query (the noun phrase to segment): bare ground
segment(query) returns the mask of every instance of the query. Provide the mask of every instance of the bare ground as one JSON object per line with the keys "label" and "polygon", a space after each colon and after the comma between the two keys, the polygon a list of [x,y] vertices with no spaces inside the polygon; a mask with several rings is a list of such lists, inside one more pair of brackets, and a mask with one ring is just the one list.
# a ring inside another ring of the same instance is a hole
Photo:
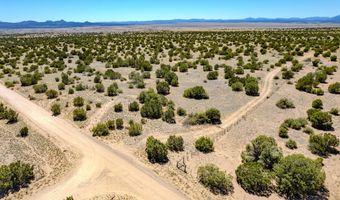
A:
{"label": "bare ground", "polygon": [[37,132],[33,126],[29,126],[29,135],[24,138],[16,136],[19,134],[19,130],[26,125],[23,121],[13,124],[8,124],[4,121],[0,121],[0,139],[3,143],[0,147],[0,164],[8,164],[16,161],[20,161],[34,165],[34,170],[35,178],[28,188],[21,189],[20,191],[6,196],[5,199],[21,199],[28,195],[31,195],[43,188],[54,184],[71,169],[73,163],[76,158],[76,155],[68,149],[60,145],[57,145],[53,143],[51,138],[47,138]]}
{"label": "bare ground", "polygon": [[111,148],[82,133],[78,128],[63,119],[52,117],[50,113],[16,93],[5,87],[0,84],[0,97],[17,111],[25,118],[38,127],[42,131],[62,142],[69,145],[77,152],[81,153],[82,157],[70,174],[57,184],[33,195],[32,199],[61,199],[68,195],[72,195],[77,199],[83,199],[90,198],[99,194],[106,194],[109,192],[127,193],[143,199],[186,199],[184,195],[166,181],[158,177],[150,170],[131,156],[127,151],[119,147]]}

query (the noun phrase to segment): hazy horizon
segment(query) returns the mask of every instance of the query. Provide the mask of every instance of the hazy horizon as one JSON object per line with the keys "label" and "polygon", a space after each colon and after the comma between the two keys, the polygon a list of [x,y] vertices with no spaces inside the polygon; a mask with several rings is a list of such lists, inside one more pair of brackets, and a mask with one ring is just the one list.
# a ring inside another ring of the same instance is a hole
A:
{"label": "hazy horizon", "polygon": [[3,1],[0,10],[0,21],[7,22],[20,22],[29,20],[43,22],[49,20],[54,21],[63,20],[68,21],[83,22],[87,21],[92,22],[113,22],[136,21],[168,20],[179,19],[233,19],[256,18],[295,18],[318,17],[333,17],[339,15],[340,1],[326,0],[322,2],[315,0],[301,0],[297,2],[293,0],[287,0],[282,2],[266,0],[255,1],[251,0],[230,1],[214,0],[207,1],[201,0],[188,0],[186,1],[174,0],[170,2],[156,2],[149,0],[134,0],[119,2],[104,0],[100,1],[86,0],[76,0],[70,1],[64,0],[60,0],[56,2],[37,0],[30,1],[22,0]]}

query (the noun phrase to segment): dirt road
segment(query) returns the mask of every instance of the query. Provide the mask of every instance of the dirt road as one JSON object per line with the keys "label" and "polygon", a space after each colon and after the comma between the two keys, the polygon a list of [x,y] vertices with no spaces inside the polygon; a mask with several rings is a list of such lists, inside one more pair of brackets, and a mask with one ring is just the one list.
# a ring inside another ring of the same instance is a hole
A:
{"label": "dirt road", "polygon": [[[186,199],[186,197],[173,186],[161,178],[137,160],[128,152],[121,147],[113,148],[109,147],[84,133],[70,122],[53,116],[47,111],[15,92],[0,84],[0,98],[15,109],[26,119],[41,129],[41,131],[66,143],[81,153],[82,157],[76,168],[63,181],[36,194],[32,199],[62,199],[69,195],[73,195],[77,199],[85,199],[93,196],[114,193],[130,194],[142,199]],[[223,120],[220,127],[209,127],[195,132],[194,137],[202,135],[212,134],[232,126],[260,103],[265,100],[272,90],[273,78],[281,70],[278,68],[268,73],[261,90],[261,95],[255,98],[228,117]],[[192,134],[189,132],[185,132],[180,134]]]}
{"label": "dirt road", "polygon": [[64,142],[72,147],[82,155],[82,157],[77,166],[63,181],[42,191],[31,198],[36,200],[39,199],[59,200],[63,199],[67,196],[72,195],[77,199],[86,199],[98,195],[113,193],[130,194],[140,199],[186,199],[186,197],[173,186],[161,178],[123,149],[118,147],[112,148],[81,132],[79,128],[73,126],[71,122],[53,116],[47,111],[15,92],[7,88],[0,84],[0,98],[23,116],[27,120],[32,123],[42,131],[46,133],[50,136]]}
{"label": "dirt road", "polygon": [[[272,71],[266,75],[262,88],[260,92],[260,96],[257,97],[243,106],[238,110],[222,121],[222,125],[220,127],[223,129],[227,129],[229,128],[236,123],[243,117],[245,117],[247,113],[253,109],[267,98],[269,97],[272,91],[273,84],[274,78],[281,70],[281,68],[277,68]],[[219,140],[223,138],[223,137],[227,137],[226,133]]]}
{"label": "dirt road", "polygon": [[[263,83],[261,87],[260,95],[254,98],[230,115],[223,119],[221,125],[217,126],[208,126],[197,130],[197,129],[179,133],[175,135],[184,137],[188,136],[197,138],[201,136],[209,136],[214,137],[214,139],[218,141],[224,137],[227,137],[228,134],[218,134],[228,131],[233,125],[246,116],[246,114],[252,110],[267,98],[271,94],[274,78],[281,70],[281,68],[276,68],[267,74]],[[154,133],[153,135],[157,138],[163,141],[167,139],[168,135],[164,135],[163,133]],[[145,139],[140,143],[145,143]]]}

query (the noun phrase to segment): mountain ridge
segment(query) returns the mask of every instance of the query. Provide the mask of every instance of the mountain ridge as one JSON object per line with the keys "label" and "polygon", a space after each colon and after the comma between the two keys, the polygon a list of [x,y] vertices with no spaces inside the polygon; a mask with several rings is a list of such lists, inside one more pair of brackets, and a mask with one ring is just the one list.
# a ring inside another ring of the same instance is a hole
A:
{"label": "mountain ridge", "polygon": [[17,29],[40,28],[72,28],[83,27],[106,26],[119,26],[142,25],[147,25],[168,24],[191,23],[291,23],[314,24],[326,24],[324,23],[340,24],[340,15],[332,17],[316,17],[298,18],[294,17],[290,18],[250,18],[252,17],[241,19],[183,19],[161,20],[135,21],[123,21],[101,22],[91,22],[87,21],[83,22],[79,22],[60,20],[54,21],[48,20],[43,22],[39,22],[31,20],[24,21],[18,22],[6,22],[0,21],[0,29]]}

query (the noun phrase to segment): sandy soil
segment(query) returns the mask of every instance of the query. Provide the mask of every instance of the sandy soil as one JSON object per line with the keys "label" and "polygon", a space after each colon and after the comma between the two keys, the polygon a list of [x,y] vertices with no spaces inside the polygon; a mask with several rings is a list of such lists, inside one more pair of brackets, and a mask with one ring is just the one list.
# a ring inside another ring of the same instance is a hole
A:
{"label": "sandy soil", "polygon": [[66,148],[51,142],[51,138],[47,138],[36,131],[34,127],[29,126],[29,134],[27,137],[23,138],[17,136],[21,128],[27,125],[20,118],[20,121],[14,124],[8,124],[4,121],[0,121],[0,140],[2,141],[0,147],[0,164],[8,164],[16,161],[20,161],[34,165],[34,170],[35,178],[28,188],[23,188],[18,192],[8,195],[3,199],[21,199],[28,195],[30,195],[43,188],[54,184],[71,169],[73,161],[76,159],[76,155],[74,154]]}
{"label": "sandy soil", "polygon": [[[192,175],[195,176],[197,168],[201,165],[208,163],[214,163],[226,171],[230,173],[236,178],[235,171],[237,167],[241,162],[241,153],[247,144],[258,135],[264,134],[275,138],[285,155],[296,153],[301,153],[311,158],[317,158],[317,156],[311,153],[308,149],[308,135],[300,131],[290,130],[288,135],[298,143],[298,149],[294,150],[289,150],[285,145],[286,140],[278,137],[278,127],[285,119],[290,118],[306,117],[306,110],[311,107],[311,103],[314,99],[319,98],[324,102],[326,112],[334,107],[339,107],[340,103],[340,96],[325,92],[324,96],[317,96],[310,94],[297,91],[294,85],[286,84],[284,80],[279,80],[278,84],[273,95],[249,113],[229,130],[224,136],[215,138],[216,142],[216,147],[214,153],[204,155],[197,153],[191,154],[188,166],[191,170]],[[340,157],[336,154],[324,160],[324,169],[326,173],[326,187],[329,191],[329,199],[335,200],[340,199],[339,186],[340,188],[340,176],[338,168],[340,161]],[[236,182],[234,178],[235,192],[228,198],[235,199],[284,199],[274,192],[269,198],[256,196],[245,192]],[[296,109],[288,110],[281,110],[275,106],[276,102],[283,97],[287,97],[294,102]],[[331,132],[339,137],[340,118],[335,116],[333,120],[335,131]],[[307,73],[313,70],[311,64],[308,64],[305,69],[298,73],[294,79],[296,80]],[[329,78],[331,83],[336,80],[340,80],[340,73],[339,71]],[[321,131],[314,129],[315,133],[323,133]],[[321,87],[326,88],[327,84],[321,85]],[[219,197],[214,198],[219,199]]]}
{"label": "sandy soil", "polygon": [[0,97],[15,109],[25,118],[40,128],[40,130],[46,132],[51,136],[73,147],[75,151],[81,153],[82,157],[67,177],[61,182],[34,195],[31,199],[61,199],[68,195],[72,195],[77,199],[86,199],[101,194],[106,194],[109,192],[127,193],[142,199],[186,199],[185,196],[169,183],[160,178],[144,165],[139,162],[123,149],[118,147],[114,148],[110,148],[95,139],[84,134],[72,124],[60,118],[52,117],[50,113],[18,94],[0,85]]}
{"label": "sandy soil", "polygon": [[[36,196],[33,198],[56,197],[61,197],[66,194],[71,194],[83,198],[84,193],[77,193],[77,191],[84,191],[84,188],[76,184],[85,183],[87,177],[91,178],[101,176],[100,183],[96,182],[96,186],[105,184],[104,180],[108,181],[107,172],[106,172],[104,177],[102,170],[107,171],[107,160],[99,160],[96,156],[95,161],[102,167],[98,170],[93,164],[90,168],[89,164],[94,162],[88,157],[83,155],[89,155],[94,154],[95,149],[90,149],[87,147],[83,147],[84,144],[73,141],[76,138],[72,138],[73,142],[70,144],[80,150],[83,156],[80,166],[76,172],[74,172],[74,176],[72,178],[62,181],[66,183],[55,186]],[[29,113],[23,112],[23,115],[31,120],[37,124],[37,126],[41,126],[47,129],[50,134],[56,133],[56,136],[65,139],[69,137],[70,131],[74,134],[78,134],[77,137],[83,137],[82,142],[89,145],[90,143],[86,140],[96,141],[85,134],[79,133],[80,131],[75,129],[72,125],[68,124],[66,121],[51,117],[49,113],[43,110],[33,103],[32,103],[14,92],[7,89],[8,88],[0,87],[5,95],[1,97],[8,101],[12,98],[18,98],[14,106],[19,112],[22,112],[22,104],[32,104],[26,107],[32,107],[35,113],[41,115],[39,116],[32,115],[33,111]],[[275,69],[266,76],[262,88],[260,97],[255,98],[229,117],[223,121],[223,125],[219,128],[211,127],[204,129],[202,129],[201,134],[216,133],[214,130],[220,131],[221,127],[223,130],[232,125],[240,119],[250,110],[265,99],[271,93],[273,77],[279,72],[279,69]],[[94,115],[94,120],[103,116],[102,112],[97,111]],[[138,197],[146,198],[145,194],[141,195],[137,193]],[[162,194],[164,198],[172,196],[169,194]],[[104,187],[100,187],[102,192],[106,194],[107,190],[103,190]],[[102,155],[108,152],[97,152],[95,153]],[[126,192],[130,194],[135,192],[130,191],[131,188]],[[110,104],[106,104],[104,108],[112,106]],[[157,189],[157,193],[163,190]],[[192,192],[191,197],[196,196]],[[65,130],[60,128],[65,126]],[[127,167],[123,165],[123,170]],[[54,189],[51,197],[52,188]],[[98,194],[96,189],[96,193],[90,195]],[[198,138],[199,134],[195,133]],[[185,133],[188,135],[191,133]],[[131,173],[130,169],[128,173]],[[92,185],[92,181],[89,185]],[[155,186],[151,187],[155,189]],[[111,192],[116,192],[116,190]],[[48,127],[44,126],[48,125]]]}
{"label": "sandy soil", "polygon": [[[123,90],[123,94],[113,98],[106,97],[91,90],[82,91],[70,96],[65,91],[60,97],[64,114],[57,118],[42,108],[48,109],[53,101],[47,100],[45,95],[34,95],[38,98],[33,103],[24,98],[34,93],[32,89],[16,86],[15,90],[22,96],[0,85],[0,97],[10,104],[41,132],[63,144],[82,156],[75,164],[74,169],[60,182],[30,197],[34,199],[61,199],[72,194],[77,199],[109,199],[114,197],[120,199],[183,199],[187,198],[196,199],[267,199],[264,197],[254,196],[247,193],[236,183],[234,171],[241,162],[240,154],[250,140],[261,134],[266,134],[274,137],[282,148],[285,155],[293,153],[302,153],[309,157],[316,158],[308,149],[308,136],[300,131],[290,130],[289,134],[298,144],[298,150],[288,150],[285,146],[286,141],[278,137],[277,127],[287,118],[305,117],[307,109],[311,107],[311,102],[317,98],[321,98],[324,102],[326,110],[340,105],[339,95],[332,95],[327,92],[328,84],[321,84],[321,88],[325,91],[325,95],[321,97],[297,91],[294,84],[288,84],[283,80],[274,80],[274,76],[279,74],[280,68],[272,68],[269,72],[265,71],[269,66],[265,65],[262,70],[251,75],[260,78],[261,88],[260,97],[249,97],[242,93],[232,92],[223,79],[223,69],[220,69],[220,76],[218,80],[205,83],[206,75],[200,65],[196,71],[191,69],[186,73],[178,72],[180,87],[171,90],[171,94],[166,97],[175,101],[176,106],[182,106],[190,112],[198,112],[210,107],[215,107],[221,110],[223,123],[217,127],[209,125],[190,127],[183,126],[182,122],[184,118],[177,117],[177,124],[171,125],[159,120],[147,120],[147,124],[143,126],[143,134],[138,137],[129,137],[126,130],[115,131],[105,138],[92,138],[89,129],[99,122],[103,122],[109,119],[124,118],[125,125],[130,118],[139,122],[141,118],[140,113],[127,112],[127,105],[135,99],[142,89],[128,89],[128,81],[118,81],[119,87]],[[233,181],[235,189],[233,194],[226,196],[214,195],[197,182],[197,167],[207,163],[214,163],[234,177]],[[182,135],[185,142],[185,151],[180,153],[169,153],[169,163],[162,165],[150,164],[145,155],[145,141],[148,136],[152,135],[164,142],[170,134]],[[340,175],[337,167],[340,163],[339,156],[337,155],[324,160],[327,175],[326,186],[329,190],[330,199],[339,199]],[[92,109],[88,114],[89,118],[85,122],[79,123],[71,122],[73,106],[65,107],[66,102],[72,103],[72,99],[77,96],[83,96],[88,102],[92,102]],[[197,101],[182,98],[183,89],[200,84],[204,86],[211,97],[209,100]],[[208,154],[199,153],[193,146],[195,139],[203,135],[211,136],[215,141],[215,152]],[[313,57],[313,53],[309,52],[303,57],[296,57],[306,68],[295,75],[294,81],[309,72],[315,71],[310,62],[305,59]],[[278,109],[275,105],[276,101],[284,97],[292,98],[297,108],[288,111]],[[260,60],[269,59],[269,64],[275,63],[282,56],[271,52],[265,55],[259,55]],[[187,163],[189,173],[183,173],[176,168],[177,161],[184,158]],[[55,76],[60,76],[60,73],[44,77],[43,82],[50,84],[49,88],[56,88]],[[219,61],[216,57],[208,61],[213,65],[221,62],[236,67],[236,58],[228,61]],[[151,80],[145,80],[147,88],[155,88],[155,76],[154,72],[158,66],[154,66]],[[332,133],[340,136],[340,117],[333,117],[335,131]],[[112,106],[119,102],[123,103],[124,112],[120,113],[113,112]],[[125,78],[134,69],[128,68],[116,68]],[[329,77],[329,84],[340,80],[339,70],[335,75]],[[105,69],[103,63],[95,62],[90,65],[100,71]],[[335,63],[321,57],[323,64],[329,66],[338,65],[339,61]],[[90,84],[91,78],[79,74],[81,82]],[[278,194],[273,193],[268,199],[283,199]],[[102,108],[94,108],[94,102],[103,102]],[[160,62],[167,64],[166,57]],[[104,80],[106,86],[112,81]],[[176,189],[185,193],[186,197]]]}
{"label": "sandy soil", "polygon": [[[293,84],[287,84],[285,80],[273,80],[273,77],[280,71],[277,69],[270,72],[266,77],[262,87],[261,95],[246,104],[235,112],[225,118],[219,127],[202,127],[198,130],[183,132],[175,134],[183,136],[186,150],[180,153],[170,153],[170,162],[164,166],[160,165],[149,165],[159,174],[176,183],[184,191],[194,199],[284,199],[274,192],[269,198],[252,195],[247,193],[237,184],[234,173],[237,167],[241,162],[240,154],[248,143],[257,136],[261,134],[265,134],[274,137],[282,148],[285,155],[296,153],[302,153],[307,156],[313,158],[317,158],[317,156],[312,154],[308,149],[308,136],[300,131],[296,131],[290,130],[289,134],[298,144],[298,150],[290,150],[285,147],[285,140],[278,136],[278,127],[285,119],[290,118],[306,117],[306,110],[311,107],[311,102],[317,98],[321,98],[324,102],[326,111],[334,107],[339,107],[340,101],[339,96],[326,92],[322,97],[297,91]],[[196,177],[198,167],[208,163],[213,163],[220,167],[234,177],[233,181],[235,189],[232,195],[226,196],[213,195],[198,183]],[[339,199],[340,175],[336,166],[340,163],[339,156],[335,155],[329,158],[324,160],[324,168],[327,177],[326,182],[326,186],[329,191],[329,199]],[[215,141],[215,152],[208,154],[198,153],[193,144],[196,138],[203,135],[212,137]],[[276,102],[282,97],[287,97],[293,100],[297,108],[289,111],[280,109],[275,106]],[[309,53],[304,56],[299,58],[300,62],[304,62],[306,66],[301,72],[297,73],[293,81],[298,79],[307,73],[316,70],[305,60],[313,55]],[[176,163],[183,158],[187,164],[188,174],[183,173],[176,168]],[[148,161],[143,150],[143,142],[140,142],[139,148],[135,155],[148,164]],[[332,133],[339,137],[340,117],[333,117],[335,131]],[[329,77],[329,84],[340,79],[339,70],[335,75]],[[155,136],[165,142],[168,136],[160,133]],[[329,66],[334,64],[323,60],[323,63]],[[327,91],[327,83],[320,86]],[[321,131],[315,130],[317,133]]]}

